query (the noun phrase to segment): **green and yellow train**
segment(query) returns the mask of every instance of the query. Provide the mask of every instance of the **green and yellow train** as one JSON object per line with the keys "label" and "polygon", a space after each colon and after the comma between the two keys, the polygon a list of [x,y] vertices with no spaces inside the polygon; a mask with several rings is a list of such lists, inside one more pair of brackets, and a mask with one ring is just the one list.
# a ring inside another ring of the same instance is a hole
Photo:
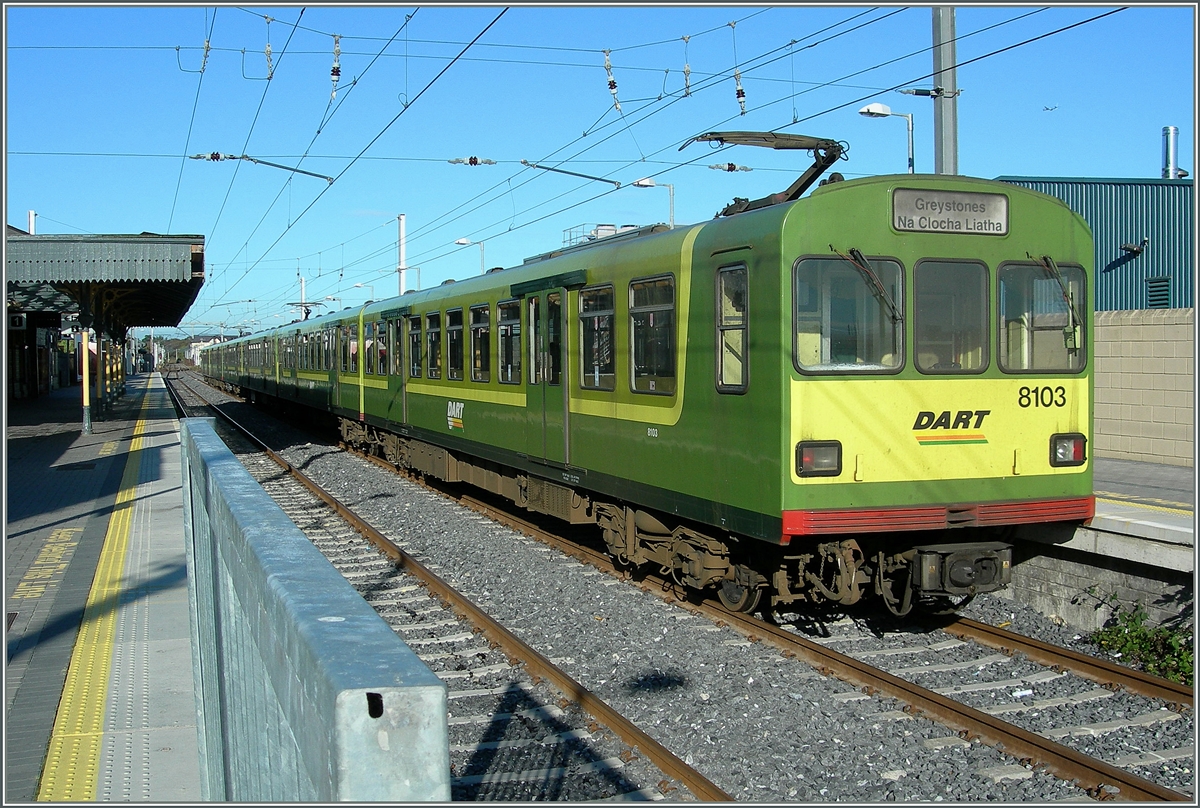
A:
{"label": "green and yellow train", "polygon": [[873,594],[899,615],[918,605],[945,609],[1010,582],[1012,526],[1037,522],[1084,522],[1095,512],[1087,444],[1092,432],[1092,238],[1086,223],[1060,200],[1013,185],[956,176],[900,175],[823,183],[806,196],[736,204],[711,221],[671,229],[659,224],[555,251],[515,266],[214,345],[202,357],[205,375],[231,388],[327,411],[339,419],[343,440],[424,475],[477,485],[535,511],[599,527],[611,555],[630,565],[653,565],[689,588],[714,591],[727,606],[746,611],[802,601],[850,604]]}

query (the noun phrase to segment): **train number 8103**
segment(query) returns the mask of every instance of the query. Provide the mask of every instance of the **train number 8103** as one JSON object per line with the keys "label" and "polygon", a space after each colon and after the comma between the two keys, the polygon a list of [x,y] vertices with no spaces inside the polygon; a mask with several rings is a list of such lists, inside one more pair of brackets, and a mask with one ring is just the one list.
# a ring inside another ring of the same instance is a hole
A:
{"label": "train number 8103", "polygon": [[1019,388],[1018,404],[1021,408],[1038,407],[1044,408],[1055,407],[1064,407],[1066,403],[1066,392],[1064,386],[1024,387]]}

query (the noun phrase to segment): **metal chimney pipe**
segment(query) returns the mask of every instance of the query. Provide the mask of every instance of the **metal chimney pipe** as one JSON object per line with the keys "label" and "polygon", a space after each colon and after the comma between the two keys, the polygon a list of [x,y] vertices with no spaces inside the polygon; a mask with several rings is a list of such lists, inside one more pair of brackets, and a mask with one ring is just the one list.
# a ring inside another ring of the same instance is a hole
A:
{"label": "metal chimney pipe", "polygon": [[1163,138],[1163,159],[1162,178],[1175,179],[1179,177],[1177,166],[1177,143],[1178,129],[1174,126],[1167,126],[1162,128]]}
{"label": "metal chimney pipe", "polygon": [[35,223],[36,215],[35,211],[29,209],[28,214],[28,235],[35,235]]}

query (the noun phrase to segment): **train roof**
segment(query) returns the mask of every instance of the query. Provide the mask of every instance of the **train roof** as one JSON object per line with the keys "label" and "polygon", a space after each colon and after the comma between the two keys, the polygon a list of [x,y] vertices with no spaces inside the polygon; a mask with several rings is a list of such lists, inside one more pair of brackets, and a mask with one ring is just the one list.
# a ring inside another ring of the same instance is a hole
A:
{"label": "train roof", "polygon": [[873,186],[902,187],[908,183],[921,186],[948,185],[963,189],[1041,198],[1069,211],[1069,206],[1059,198],[1025,187],[998,180],[959,175],[905,174],[880,175],[844,180],[827,180],[800,199],[717,216],[712,220],[671,228],[664,224],[648,225],[560,248],[526,258],[522,264],[510,267],[496,267],[482,274],[458,280],[449,279],[436,286],[378,300],[259,331],[224,343],[253,339],[280,332],[311,331],[350,317],[388,318],[404,314],[415,304],[445,296],[450,290],[466,292],[507,284],[513,297],[548,287],[546,283],[571,286],[586,283],[586,257],[595,249],[649,244],[660,238],[661,249],[667,249],[692,228],[748,216],[781,215],[794,206],[829,195]]}

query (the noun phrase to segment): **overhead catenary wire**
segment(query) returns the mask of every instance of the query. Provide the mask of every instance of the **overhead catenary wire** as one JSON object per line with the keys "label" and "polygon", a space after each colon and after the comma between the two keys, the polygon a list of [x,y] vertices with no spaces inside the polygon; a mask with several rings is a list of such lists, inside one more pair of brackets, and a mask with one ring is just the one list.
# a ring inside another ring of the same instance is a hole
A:
{"label": "overhead catenary wire", "polygon": [[[519,229],[527,226],[531,223],[545,219],[545,216],[540,219],[524,223],[524,225],[516,226],[510,229]],[[592,199],[584,200],[584,202],[577,204],[585,204],[591,200],[606,195],[604,194],[599,194],[595,197],[592,197]],[[569,208],[561,209],[558,211],[554,211],[554,213],[564,213],[562,212],[571,208],[577,207],[577,205],[572,205]],[[564,196],[564,194],[559,194],[559,197],[553,197],[558,199],[560,196]],[[522,213],[528,213],[528,209],[527,211],[522,211]],[[390,270],[384,270],[378,271],[388,271]],[[553,214],[547,214],[550,215],[555,215]],[[787,54],[790,55],[792,54]]]}
{"label": "overhead catenary wire", "polygon": [[[635,124],[629,124],[627,120],[622,116],[623,121],[625,121],[626,125],[625,129],[612,133],[604,138],[597,142],[593,142],[581,151],[559,162],[559,164],[573,160],[581,154],[609,140],[613,137]],[[702,83],[701,89],[717,86],[728,77],[729,73],[726,70],[721,73],[714,75],[704,80]],[[463,207],[470,204],[474,200],[469,200],[440,217],[435,217],[434,221],[438,223],[438,229],[447,225],[447,218],[450,214],[458,211]],[[856,30],[866,25],[886,19],[896,14],[901,13],[904,9],[900,9],[888,13],[874,20],[859,25],[850,30]],[[661,112],[670,107],[674,103],[681,100],[682,96],[676,96],[657,110],[647,114],[641,119],[643,120],[651,115]],[[854,15],[841,23],[829,26],[814,34],[810,35],[806,39],[837,27],[839,25],[855,20],[863,14],[859,13]],[[491,192],[500,186],[500,182],[490,189],[475,197],[477,199]],[[483,205],[495,200],[493,199],[483,203],[467,211],[463,215],[477,210]],[[821,41],[830,41],[848,32],[840,32]],[[768,53],[758,57],[755,57],[757,61],[781,49],[777,48],[767,52]],[[572,144],[568,144],[551,153],[551,157],[571,145]],[[425,228],[419,228],[413,237],[417,237],[425,232]],[[599,128],[602,129],[615,124],[615,122],[611,122]],[[534,180],[526,180],[517,187],[520,187]],[[580,137],[571,142],[574,143],[579,143]],[[599,197],[594,197],[585,201],[592,201]],[[551,199],[561,198],[562,194]],[[548,158],[544,158],[539,162],[543,162]],[[414,257],[420,259],[420,254]],[[515,228],[509,227],[510,230]]]}
{"label": "overhead catenary wire", "polygon": [[[966,61],[958,63],[964,65],[976,62],[1011,50],[1072,29],[1095,21],[1102,18],[1118,12],[1123,9],[1118,9],[1115,11],[1109,12],[1081,21],[1054,30],[990,52]],[[516,230],[544,220],[551,216],[558,215],[571,209],[591,202],[615,192],[615,188],[597,194],[568,207],[557,210],[551,213],[523,223],[509,229]],[[873,94],[846,102],[813,114],[801,120],[807,121],[860,102],[875,95]],[[933,73],[911,79],[884,90],[884,92],[901,87],[906,86],[925,79],[930,78]],[[711,151],[706,153],[702,153],[696,158],[680,165],[679,167],[692,164],[702,159],[709,159],[712,153]],[[773,105],[788,100],[789,96],[771,102],[767,106]],[[987,30],[1012,21],[1012,19],[999,24],[995,25],[974,33],[979,33],[983,30]],[[731,146],[726,146],[716,149],[716,151],[722,151]],[[634,165],[638,161],[632,161],[628,165]],[[972,34],[968,34],[958,38],[960,39]],[[721,123],[725,123],[733,117]],[[719,126],[722,124],[716,124],[713,126]],[[776,129],[781,129],[785,127],[779,127]]]}
{"label": "overhead catenary wire", "polygon": [[[968,64],[972,62],[977,61],[981,59],[996,55],[1028,43],[1043,39],[1048,36],[1051,36],[1057,33],[1061,33],[1061,32],[1095,20],[1108,15],[1107,14],[1103,15],[1100,15],[1091,19],[1082,21],[1073,25],[1067,26],[1030,39],[1025,40],[1022,42],[1011,45],[1007,47],[996,50],[984,55],[967,61],[960,64]],[[852,104],[857,103],[864,99],[855,99],[854,101],[850,101],[839,105],[813,114],[803,119],[807,121],[837,109],[844,108],[844,107]],[[513,229],[519,229],[535,222],[540,221],[547,217],[544,216],[537,219],[517,225]],[[923,80],[919,78],[917,79],[913,79],[896,86],[902,86],[910,84],[917,81]],[[566,210],[570,210],[572,207],[576,207],[579,205],[573,205],[555,212],[556,213],[562,212]],[[794,51],[793,48],[789,48],[787,56],[791,56]],[[599,194],[591,199],[596,199],[607,194]],[[706,160],[711,153],[707,153],[703,156]],[[877,92],[883,92],[890,91],[886,88],[884,89]],[[790,95],[780,100],[786,100],[791,97]],[[592,200],[588,200],[578,204],[586,204],[586,202]],[[501,184],[502,185],[508,181],[502,181]],[[780,101],[775,101],[771,104],[778,103]],[[554,215],[556,214],[547,214],[547,216]],[[684,163],[682,165],[686,165],[689,163]],[[1109,12],[1110,14],[1117,12]],[[921,78],[929,78],[927,76]],[[870,97],[871,96],[866,96],[863,98]],[[959,37],[960,40],[964,37]],[[969,36],[968,34],[963,36]],[[558,196],[553,198],[559,198]],[[1038,13],[1036,12],[1030,12],[1033,13]],[[729,74],[724,74],[727,76]],[[394,241],[393,244],[394,247]]]}
{"label": "overhead catenary wire", "polygon": [[181,189],[184,170],[186,166],[186,154],[190,149],[190,145],[206,69],[209,47],[215,27],[217,9],[214,7],[212,19],[209,25],[205,42],[205,57],[200,70],[187,133],[185,140],[184,152],[185,156],[181,161],[166,232],[170,233],[172,229],[175,211]]}
{"label": "overhead catenary wire", "polygon": [[[209,239],[211,240],[218,227],[241,165],[240,160],[235,166],[234,172],[213,225],[209,232]],[[266,99],[267,94],[272,83],[268,81],[265,86],[253,119],[248,132],[241,153],[246,153],[252,136]],[[280,64],[296,30],[294,26],[279,56]],[[297,21],[303,17],[305,9],[302,7]]]}
{"label": "overhead catenary wire", "polygon": [[[868,21],[846,31],[842,31],[832,35],[824,40],[805,46],[806,48],[821,44],[832,40],[844,35],[860,29],[866,25],[881,21],[905,10],[906,9],[901,9],[892,11],[885,15],[874,20]],[[956,38],[960,40],[970,36],[973,36],[1016,21],[1040,12],[1047,9],[1039,9],[1002,22],[994,24],[970,33],[962,35]],[[899,57],[886,61],[865,69],[858,71],[849,75],[860,75],[862,74],[878,68],[912,56],[924,52],[929,51],[932,47],[925,47]],[[676,97],[671,100],[658,109],[647,113],[642,120],[649,117],[660,113],[664,111],[681,98],[682,97]],[[708,81],[707,87],[711,87],[720,82],[722,76],[727,76],[729,73],[722,73]],[[786,58],[791,56],[790,50],[789,53],[766,62],[756,65],[756,69],[779,59],[782,58]],[[789,47],[790,46],[783,46],[783,48],[778,48],[768,52],[759,57],[755,57],[758,59],[762,59],[772,54]],[[614,135],[610,135],[598,142],[593,142],[589,148],[593,148],[610,139]],[[579,152],[563,161],[561,162],[567,162],[572,161],[582,154],[584,152]],[[819,31],[818,34],[826,32],[838,26],[835,24]],[[445,217],[439,217],[435,220],[439,221],[439,226],[443,226],[445,223]],[[841,80],[836,80],[833,82],[827,82],[822,85],[818,85],[812,89],[816,89],[822,86],[827,86]],[[874,92],[878,93],[890,91],[890,90],[895,88],[882,88]],[[826,113],[827,112],[821,112],[807,118],[804,120],[809,120],[813,118]],[[672,147],[665,147],[665,148],[651,154],[651,157],[664,151]],[[763,107],[772,106],[780,102],[782,99],[771,102]],[[732,116],[719,124],[714,124],[713,126],[719,126],[733,119]],[[843,21],[843,23],[848,22],[862,15],[858,14],[848,20]],[[679,167],[682,165],[689,165],[696,161],[689,161],[688,163],[680,164],[675,167]],[[451,214],[463,206],[460,204],[459,208],[452,209]],[[910,84],[921,79],[915,79],[905,84]],[[842,108],[848,104],[845,104],[833,109]],[[794,41],[788,45],[794,45],[796,41]],[[591,200],[585,200],[584,204],[588,201],[593,201]],[[631,165],[634,163],[630,163],[626,165]],[[654,174],[653,176],[658,176],[658,174]],[[578,142],[577,138],[574,142]],[[586,151],[589,149],[585,149],[582,151]],[[497,186],[493,186],[494,190]],[[471,209],[473,210],[479,209],[477,208]],[[416,235],[420,235],[419,231]],[[855,102],[847,102],[850,103],[857,103]]]}
{"label": "overhead catenary wire", "polygon": [[[839,32],[816,42],[805,47],[814,47],[865,27],[887,19],[906,10],[896,9],[873,20],[864,22],[846,31]],[[434,217],[433,221],[444,223],[447,217],[503,185],[503,180],[470,200],[468,200],[440,216]],[[826,27],[805,37],[801,41],[823,34],[837,27],[854,21],[863,16],[865,12],[859,12],[840,22]],[[729,75],[727,70],[720,73],[711,75],[702,80],[699,86],[700,90],[716,86]],[[541,158],[536,162],[545,162],[563,150],[578,142],[583,138],[576,139]],[[580,154],[600,145],[610,139],[613,135],[609,136],[597,142],[592,142],[588,148],[565,159],[573,160]],[[663,111],[682,98],[682,96],[674,96],[660,107],[659,112]],[[411,234],[414,239],[425,233],[426,228],[418,228]],[[760,60],[781,49],[777,48],[755,58],[752,62]],[[616,124],[615,120],[599,127],[598,131]],[[521,187],[533,180],[526,180],[517,187]],[[714,31],[722,30],[727,26],[718,26]],[[591,132],[585,132],[584,137],[588,136]],[[646,117],[657,113],[652,111]],[[471,209],[468,213],[478,209],[477,207]]]}
{"label": "overhead catenary wire", "polygon": [[[334,177],[334,182],[341,178],[358,160],[369,149],[408,111],[416,101],[428,91],[461,57],[481,37],[507,12],[505,8],[453,59],[438,72],[413,99],[403,106],[401,110],[373,137],[356,157]],[[258,260],[262,259],[290,230],[324,195],[334,183],[330,183],[279,235]],[[237,281],[227,289],[226,294],[257,266],[257,261],[249,267]]]}
{"label": "overhead catenary wire", "polygon": [[[309,151],[328,123],[353,90],[358,78],[344,94],[342,101],[330,112],[331,98],[322,119],[304,152],[297,162],[296,166],[293,170],[300,171],[299,166],[308,155]],[[279,190],[273,200],[267,207],[262,216],[247,238],[241,249],[245,249],[263,224],[270,212],[278,202],[287,186],[286,182]],[[408,15],[400,26],[375,57],[366,67],[361,75],[365,75],[375,63],[379,57],[391,44],[405,28],[413,15]],[[331,186],[334,180],[331,178],[322,176]]]}

